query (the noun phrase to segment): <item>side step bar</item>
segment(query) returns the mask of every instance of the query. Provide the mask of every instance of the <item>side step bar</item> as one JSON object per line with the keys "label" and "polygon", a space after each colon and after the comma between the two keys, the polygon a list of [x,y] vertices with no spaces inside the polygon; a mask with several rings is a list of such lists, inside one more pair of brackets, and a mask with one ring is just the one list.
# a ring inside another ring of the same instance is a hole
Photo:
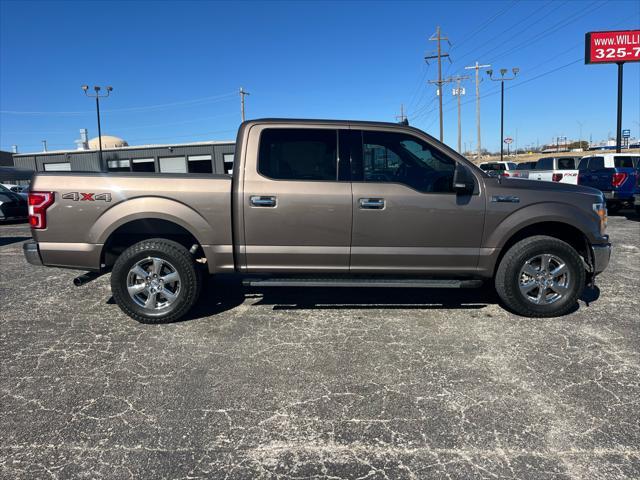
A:
{"label": "side step bar", "polygon": [[280,278],[252,279],[248,278],[243,281],[243,285],[254,287],[375,287],[398,288],[477,288],[483,285],[483,280],[450,280],[428,279],[377,279],[356,278],[352,279],[344,278]]}

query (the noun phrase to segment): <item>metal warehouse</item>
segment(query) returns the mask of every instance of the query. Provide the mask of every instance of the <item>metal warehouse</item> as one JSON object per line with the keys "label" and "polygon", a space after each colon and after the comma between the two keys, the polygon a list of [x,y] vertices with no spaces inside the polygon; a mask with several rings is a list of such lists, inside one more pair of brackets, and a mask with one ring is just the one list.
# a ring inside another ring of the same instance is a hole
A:
{"label": "metal warehouse", "polygon": [[[123,140],[117,137],[102,135],[103,161],[110,172],[205,173],[231,173],[235,148],[235,143],[231,141],[215,141],[178,144],[130,146]],[[85,136],[79,143],[79,150],[47,151],[35,153],[13,154],[13,162],[16,167],[34,170],[38,172],[47,171],[101,171],[98,138],[87,141]]]}

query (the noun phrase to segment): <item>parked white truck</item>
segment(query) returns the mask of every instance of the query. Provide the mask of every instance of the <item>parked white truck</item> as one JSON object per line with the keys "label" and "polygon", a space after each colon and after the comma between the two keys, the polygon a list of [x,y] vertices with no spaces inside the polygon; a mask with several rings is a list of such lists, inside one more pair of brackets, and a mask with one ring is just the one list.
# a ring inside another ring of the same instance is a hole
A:
{"label": "parked white truck", "polygon": [[534,180],[549,181],[577,185],[579,172],[577,168],[580,157],[566,156],[564,157],[542,157],[536,163],[534,169],[518,169],[510,173],[510,177]]}

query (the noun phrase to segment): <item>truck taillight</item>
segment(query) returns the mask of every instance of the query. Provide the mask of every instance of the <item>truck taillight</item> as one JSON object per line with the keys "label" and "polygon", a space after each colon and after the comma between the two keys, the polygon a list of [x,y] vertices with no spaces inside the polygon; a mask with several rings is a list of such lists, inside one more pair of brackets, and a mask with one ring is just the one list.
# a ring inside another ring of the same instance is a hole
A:
{"label": "truck taillight", "polygon": [[46,210],[54,201],[54,192],[43,192],[31,191],[28,195],[29,223],[32,229],[42,229],[46,228]]}
{"label": "truck taillight", "polygon": [[563,176],[563,174],[561,173],[553,173],[552,176],[552,181],[555,182],[559,182],[562,180]]}
{"label": "truck taillight", "polygon": [[508,172],[504,171],[501,175],[504,177],[509,177],[511,176]]}
{"label": "truck taillight", "polygon": [[618,173],[613,173],[612,180],[612,186],[616,188],[620,187],[625,181],[626,180],[628,175],[627,173],[617,172]]}

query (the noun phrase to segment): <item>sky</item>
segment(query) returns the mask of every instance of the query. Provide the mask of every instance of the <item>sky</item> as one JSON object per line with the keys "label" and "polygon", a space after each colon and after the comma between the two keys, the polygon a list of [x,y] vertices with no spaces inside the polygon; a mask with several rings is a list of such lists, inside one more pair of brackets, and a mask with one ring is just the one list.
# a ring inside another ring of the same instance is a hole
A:
{"label": "sky", "polygon": [[[438,137],[437,89],[427,81],[437,79],[437,63],[426,64],[424,57],[433,54],[437,43],[429,40],[438,26],[451,43],[442,43],[452,62],[443,62],[443,76],[472,75],[462,84],[467,94],[461,98],[463,148],[476,149],[475,94],[474,72],[463,69],[476,61],[496,69],[517,67],[521,70],[515,80],[505,83],[505,135],[513,137],[520,147],[553,142],[557,136],[599,141],[616,134],[617,69],[615,65],[584,65],[584,33],[589,31],[635,29],[640,28],[640,1],[593,0],[389,2],[313,2],[192,2],[0,1],[0,149],[9,150],[16,144],[21,153],[43,150],[41,140],[46,139],[49,150],[74,148],[81,128],[88,128],[90,137],[97,136],[95,102],[84,95],[80,85],[114,86],[111,95],[101,101],[102,135],[116,135],[135,145],[234,139],[240,120],[239,87],[251,93],[246,98],[246,118],[283,117],[395,121],[403,103],[411,124]],[[494,151],[500,146],[500,85],[482,72],[480,86],[482,146]],[[624,64],[623,128],[640,137],[640,63]],[[444,87],[444,142],[455,148],[457,141],[457,105],[449,84]]]}

